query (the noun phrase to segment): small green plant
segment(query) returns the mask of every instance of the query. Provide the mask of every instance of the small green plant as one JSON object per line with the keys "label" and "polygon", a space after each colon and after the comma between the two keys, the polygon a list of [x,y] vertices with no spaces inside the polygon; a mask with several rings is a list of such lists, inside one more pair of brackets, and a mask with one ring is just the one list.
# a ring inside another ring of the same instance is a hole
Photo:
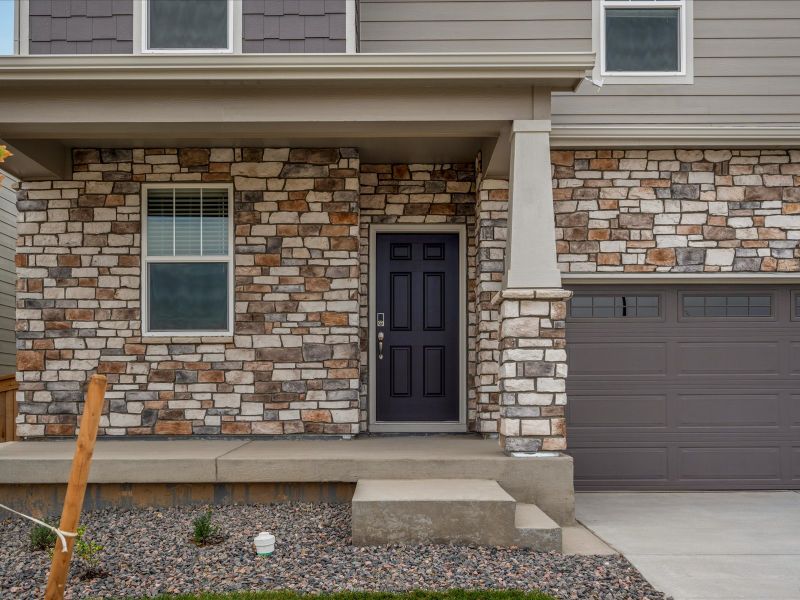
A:
{"label": "small green plant", "polygon": [[[56,543],[57,537],[56,533],[43,525],[35,524],[30,532],[30,549],[36,551],[51,551]],[[48,518],[43,521],[54,527],[57,527],[57,522]]]}
{"label": "small green plant", "polygon": [[[84,569],[80,575],[81,579],[91,579],[104,576],[108,573],[102,568],[99,554],[104,550],[103,546],[86,538],[85,534],[86,530],[86,526],[79,526],[74,540],[73,550],[73,554],[79,564]],[[47,548],[51,557],[55,551],[62,551],[60,541],[56,547],[53,543]],[[56,538],[55,533],[50,532],[55,540]]]}
{"label": "small green plant", "polygon": [[192,525],[193,525],[192,540],[196,545],[201,546],[217,542],[220,538],[220,531],[218,526],[212,522],[212,511],[208,510],[203,514],[193,520]]}
{"label": "small green plant", "polygon": [[81,578],[88,579],[105,576],[105,572],[101,567],[99,555],[103,550],[103,546],[91,540],[87,540],[84,535],[86,530],[86,526],[79,526],[75,540],[74,552],[85,568]]}

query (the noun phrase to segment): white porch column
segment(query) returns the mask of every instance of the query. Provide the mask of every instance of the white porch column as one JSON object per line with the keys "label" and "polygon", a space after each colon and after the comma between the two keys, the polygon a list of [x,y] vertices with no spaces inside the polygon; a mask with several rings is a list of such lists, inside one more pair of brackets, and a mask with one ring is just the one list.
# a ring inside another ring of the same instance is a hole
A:
{"label": "white porch column", "polygon": [[508,239],[505,261],[506,268],[503,290],[495,297],[500,309],[500,444],[507,453],[533,453],[543,450],[560,450],[566,447],[565,429],[566,379],[565,323],[566,301],[571,293],[561,289],[561,278],[557,263],[549,138],[550,120],[514,121],[512,131]]}
{"label": "white porch column", "polygon": [[556,248],[554,232],[554,216],[549,138],[551,127],[550,120],[524,120],[513,122],[511,138],[510,194],[509,207],[508,242],[506,257],[506,273],[504,282],[506,288],[561,288],[561,279],[556,260]]}

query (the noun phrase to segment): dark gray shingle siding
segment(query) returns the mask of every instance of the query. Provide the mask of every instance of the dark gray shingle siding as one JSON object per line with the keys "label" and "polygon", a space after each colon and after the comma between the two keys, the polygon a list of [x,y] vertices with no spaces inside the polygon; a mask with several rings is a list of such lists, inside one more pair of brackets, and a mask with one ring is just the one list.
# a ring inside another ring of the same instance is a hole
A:
{"label": "dark gray shingle siding", "polygon": [[30,54],[124,54],[133,52],[133,0],[30,0]]}
{"label": "dark gray shingle siding", "polygon": [[346,48],[345,31],[345,0],[243,0],[243,53],[281,53],[285,52],[302,53],[329,53],[344,52]]}

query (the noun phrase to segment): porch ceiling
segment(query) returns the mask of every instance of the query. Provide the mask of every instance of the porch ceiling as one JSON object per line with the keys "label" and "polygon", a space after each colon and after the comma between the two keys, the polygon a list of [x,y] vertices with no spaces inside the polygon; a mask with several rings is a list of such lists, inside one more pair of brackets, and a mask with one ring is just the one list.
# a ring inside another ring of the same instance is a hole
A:
{"label": "porch ceiling", "polygon": [[16,153],[3,167],[22,179],[64,177],[70,172],[69,149],[81,146],[220,146],[243,145],[290,146],[359,146],[366,161],[470,160],[486,141],[498,138],[511,120],[533,118],[536,90],[574,90],[594,63],[592,53],[498,53],[494,54],[420,54],[163,56],[153,55],[78,57],[56,56],[0,58],[0,77],[5,91],[0,99],[0,135]]}

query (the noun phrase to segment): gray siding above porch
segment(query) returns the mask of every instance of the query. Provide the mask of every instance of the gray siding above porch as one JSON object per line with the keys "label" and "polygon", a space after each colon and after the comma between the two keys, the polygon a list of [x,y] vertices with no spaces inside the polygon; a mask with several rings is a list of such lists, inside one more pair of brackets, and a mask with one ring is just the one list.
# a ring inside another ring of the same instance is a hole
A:
{"label": "gray siding above porch", "polygon": [[242,50],[246,53],[296,52],[300,53],[344,52],[346,43],[345,34],[345,0],[243,0],[243,30]]}
{"label": "gray siding above porch", "polygon": [[694,0],[694,83],[686,85],[622,85],[607,83],[600,91],[587,83],[583,84],[577,94],[557,94],[553,102],[553,120],[555,125],[733,124],[800,124],[800,0],[765,0],[754,2],[743,0]]}
{"label": "gray siding above porch", "polygon": [[30,0],[29,43],[29,54],[129,54],[133,52],[133,0]]}
{"label": "gray siding above porch", "polygon": [[489,1],[457,0],[360,0],[360,50],[364,52],[518,52],[591,51],[592,39],[591,0],[493,0]]}

